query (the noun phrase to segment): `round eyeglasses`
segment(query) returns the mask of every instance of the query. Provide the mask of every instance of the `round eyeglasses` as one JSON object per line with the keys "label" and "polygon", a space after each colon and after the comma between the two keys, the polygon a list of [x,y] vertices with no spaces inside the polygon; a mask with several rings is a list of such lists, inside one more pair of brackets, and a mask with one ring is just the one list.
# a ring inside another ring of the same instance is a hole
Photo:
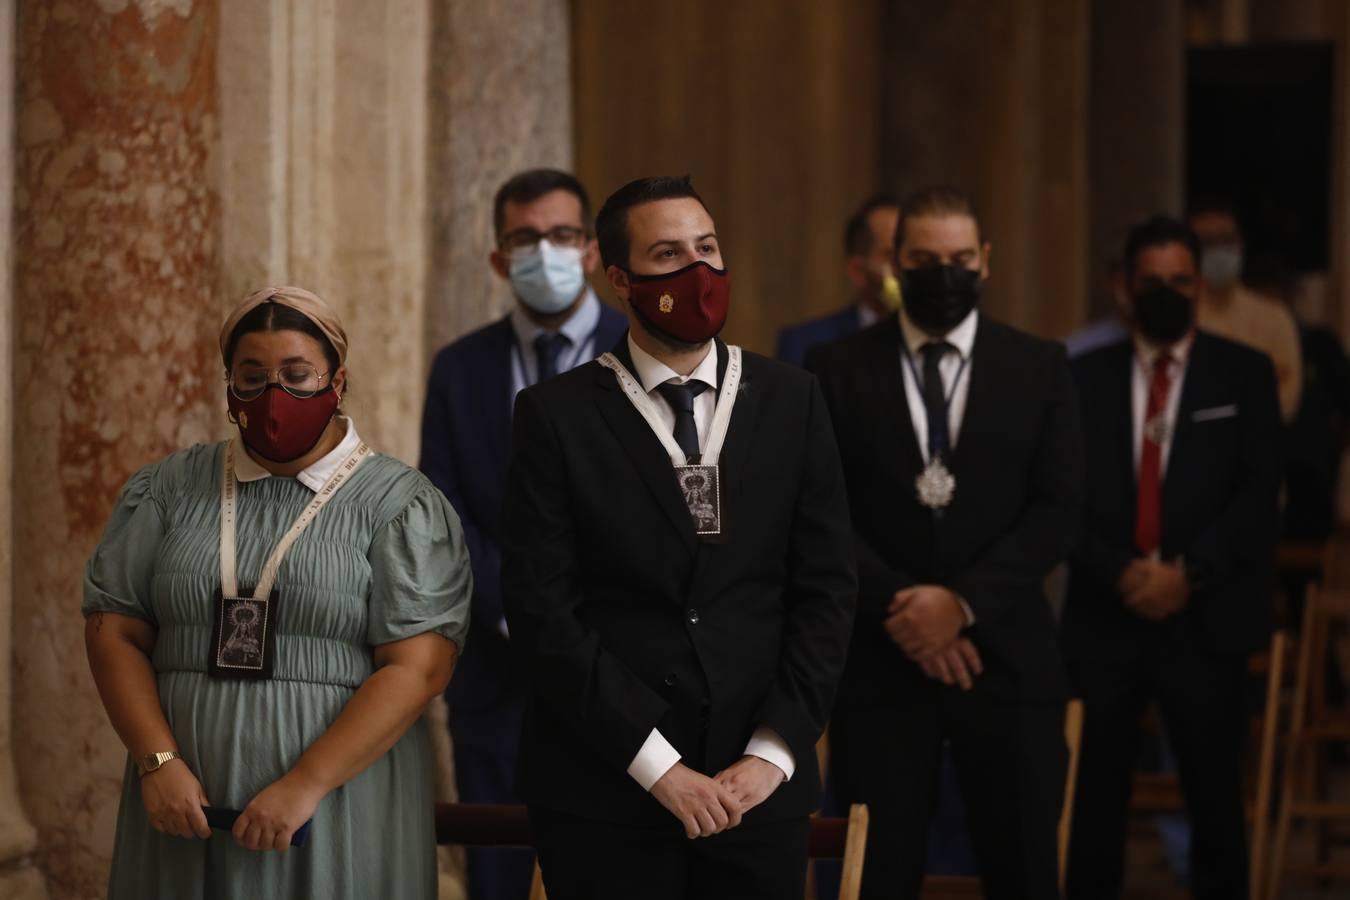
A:
{"label": "round eyeglasses", "polygon": [[585,229],[564,225],[559,225],[542,232],[532,228],[518,228],[500,237],[499,242],[500,249],[509,253],[520,251],[534,251],[541,240],[546,239],[556,247],[576,248],[584,246],[589,235]]}
{"label": "round eyeglasses", "polygon": [[292,396],[303,399],[311,397],[323,390],[329,372],[320,373],[314,366],[305,363],[295,363],[269,369],[261,366],[244,365],[227,374],[228,388],[237,399],[246,401],[260,397],[270,384],[276,384]]}

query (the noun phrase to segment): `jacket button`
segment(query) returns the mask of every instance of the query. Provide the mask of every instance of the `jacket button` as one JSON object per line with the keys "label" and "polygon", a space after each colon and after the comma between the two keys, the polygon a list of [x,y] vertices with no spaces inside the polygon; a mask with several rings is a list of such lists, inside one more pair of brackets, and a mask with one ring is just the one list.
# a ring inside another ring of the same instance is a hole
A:
{"label": "jacket button", "polygon": [[676,674],[672,673],[670,673],[665,676],[664,682],[667,687],[673,687],[678,680]]}
{"label": "jacket button", "polygon": [[698,624],[700,617],[698,611],[695,609],[689,609],[687,612],[687,620],[690,625],[694,625]]}

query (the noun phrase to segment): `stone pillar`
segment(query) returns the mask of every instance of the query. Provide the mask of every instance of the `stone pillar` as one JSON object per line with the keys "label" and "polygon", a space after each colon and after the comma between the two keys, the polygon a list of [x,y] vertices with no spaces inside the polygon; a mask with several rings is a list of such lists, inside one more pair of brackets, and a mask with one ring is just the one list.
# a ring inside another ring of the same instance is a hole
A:
{"label": "stone pillar", "polygon": [[[573,157],[570,4],[565,0],[432,0],[427,192],[430,206],[430,232],[427,259],[424,346],[430,355],[463,333],[505,313],[512,304],[509,288],[488,269],[487,257],[494,247],[492,201],[499,184],[522,169],[545,166],[571,170]],[[586,185],[593,194],[605,189],[599,185]],[[598,206],[604,194],[591,198]]]}
{"label": "stone pillar", "polygon": [[14,673],[22,689],[15,698],[15,753],[23,799],[40,831],[39,861],[54,897],[96,897],[105,887],[125,754],[101,707],[86,666],[79,610],[83,565],[99,536],[119,487],[137,467],[208,436],[221,385],[205,375],[215,350],[218,199],[212,156],[216,139],[216,0],[106,0],[81,4],[20,0],[18,21],[15,264],[14,553],[25,563],[14,570]]}
{"label": "stone pillar", "polygon": [[14,153],[14,46],[15,6],[13,0],[0,1],[0,896],[14,900],[37,900],[46,896],[44,882],[33,861],[38,838],[20,800],[13,757],[11,714],[14,693],[12,685],[12,649],[14,634],[11,628],[14,601],[12,553],[13,523],[11,487],[13,441],[13,393],[11,348],[13,343],[12,232]]}
{"label": "stone pillar", "polygon": [[1113,303],[1106,287],[1108,263],[1119,259],[1129,227],[1153,212],[1181,213],[1184,201],[1185,81],[1184,0],[1139,0],[1127,4],[1101,0],[1092,4],[1091,39],[1090,202],[1093,315],[1103,315]]}
{"label": "stone pillar", "polygon": [[913,188],[936,183],[952,184],[971,192],[981,207],[985,236],[993,243],[992,272],[987,308],[998,317],[1038,333],[1059,336],[1082,320],[1087,291],[1086,218],[1088,115],[1088,16],[1083,4],[1069,0],[1038,0],[1003,5],[964,0],[934,5],[889,0],[883,20],[884,74],[882,161],[886,181]]}
{"label": "stone pillar", "polygon": [[427,264],[427,84],[429,9],[425,2],[406,0],[372,3],[362,0],[234,0],[222,6],[220,63],[223,241],[218,312],[262,284],[292,282],[313,289],[339,308],[352,339],[350,408],[366,438],[381,451],[415,464],[425,372],[422,335]]}

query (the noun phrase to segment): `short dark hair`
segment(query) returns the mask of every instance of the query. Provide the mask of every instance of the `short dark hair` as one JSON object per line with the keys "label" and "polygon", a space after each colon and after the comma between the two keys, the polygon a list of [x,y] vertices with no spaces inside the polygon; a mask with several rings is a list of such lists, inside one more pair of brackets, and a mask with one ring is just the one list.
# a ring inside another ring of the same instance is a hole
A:
{"label": "short dark hair", "polygon": [[1244,232],[1242,217],[1235,202],[1227,196],[1216,194],[1207,194],[1194,197],[1188,205],[1186,212],[1187,221],[1196,216],[1208,214],[1213,215],[1224,215],[1230,217],[1235,223],[1240,234]]}
{"label": "short dark hair", "polygon": [[889,192],[878,192],[867,199],[853,214],[846,223],[844,234],[844,248],[846,256],[865,256],[873,250],[873,237],[869,221],[871,214],[880,209],[900,208],[899,199]]}
{"label": "short dark hair", "polygon": [[968,216],[976,223],[977,235],[981,229],[978,211],[974,202],[969,195],[957,188],[946,185],[924,187],[909,194],[900,203],[901,213],[897,224],[896,243],[897,249],[904,238],[906,223],[911,218],[917,218],[925,216]]}
{"label": "short dark hair", "polygon": [[1178,243],[1186,247],[1190,252],[1198,272],[1202,253],[1201,244],[1197,236],[1187,224],[1176,217],[1165,214],[1156,214],[1132,228],[1126,239],[1123,260],[1124,272],[1127,280],[1133,276],[1139,253],[1146,248]]}
{"label": "short dark hair", "polygon": [[244,315],[231,332],[226,343],[226,367],[231,369],[238,342],[246,334],[264,332],[297,331],[315,339],[322,348],[330,373],[335,373],[341,364],[337,351],[316,323],[294,308],[275,302],[264,302]]}
{"label": "short dark hair", "polygon": [[528,204],[555,190],[563,190],[574,194],[580,203],[582,225],[589,231],[591,215],[589,199],[584,187],[574,175],[557,169],[539,168],[525,171],[513,176],[498,189],[494,199],[494,229],[497,239],[501,238],[505,220],[505,208],[507,203]]}
{"label": "short dark hair", "polygon": [[612,265],[627,270],[629,264],[630,240],[627,230],[628,213],[631,208],[645,203],[668,199],[689,198],[697,200],[706,210],[707,206],[694,188],[689,175],[679,176],[652,176],[631,181],[610,195],[598,213],[596,221],[596,234],[603,264],[607,268]]}

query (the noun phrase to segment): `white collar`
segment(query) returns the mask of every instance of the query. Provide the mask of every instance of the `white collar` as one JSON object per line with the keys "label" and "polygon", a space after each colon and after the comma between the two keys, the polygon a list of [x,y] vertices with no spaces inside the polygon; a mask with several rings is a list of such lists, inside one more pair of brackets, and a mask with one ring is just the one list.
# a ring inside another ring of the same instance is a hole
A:
{"label": "white collar", "polygon": [[972,310],[961,322],[942,337],[932,337],[912,323],[902,307],[899,317],[903,340],[911,358],[916,357],[924,344],[937,340],[945,341],[955,347],[963,359],[968,359],[972,352],[978,324],[978,310]]}
{"label": "white collar", "polygon": [[[557,329],[557,333],[561,334],[568,339],[572,347],[577,348],[590,337],[599,321],[601,313],[600,303],[589,283],[585,288],[585,296],[573,314]],[[523,351],[531,349],[536,338],[547,331],[530,319],[518,301],[510,316],[511,324],[519,345]]]}
{"label": "white collar", "polygon": [[1145,371],[1151,371],[1155,360],[1159,354],[1165,350],[1170,353],[1174,364],[1185,365],[1194,342],[1195,332],[1193,328],[1185,337],[1169,346],[1165,347],[1152,343],[1140,335],[1136,335],[1134,343],[1137,357]]}
{"label": "white collar", "polygon": [[715,348],[715,341],[709,341],[705,355],[700,363],[688,377],[680,375],[642,349],[634,341],[630,332],[627,340],[631,357],[636,370],[635,374],[646,392],[651,393],[657,386],[670,382],[681,384],[691,381],[700,381],[715,389],[717,385],[718,358]]}
{"label": "white collar", "polygon": [[[359,445],[361,440],[351,419],[344,416],[337,416],[336,421],[346,428],[346,434],[340,443],[331,451],[294,476],[302,485],[317,493],[344,461]],[[237,481],[244,483],[260,480],[274,475],[249,456],[236,436],[235,440],[235,473]]]}
{"label": "white collar", "polygon": [[865,329],[878,322],[883,316],[874,309],[870,304],[863,302],[856,303],[857,316],[860,329]]}

